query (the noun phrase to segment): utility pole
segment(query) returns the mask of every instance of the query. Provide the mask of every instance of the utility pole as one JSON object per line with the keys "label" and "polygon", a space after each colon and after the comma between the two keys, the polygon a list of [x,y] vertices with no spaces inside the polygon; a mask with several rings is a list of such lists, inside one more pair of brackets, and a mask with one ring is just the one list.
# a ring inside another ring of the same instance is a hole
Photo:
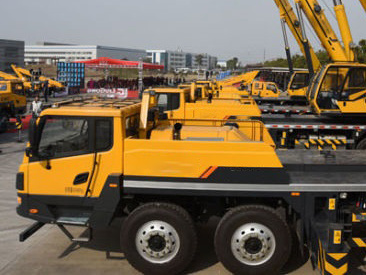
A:
{"label": "utility pole", "polygon": [[138,85],[139,95],[142,95],[143,89],[143,61],[141,57],[139,63],[138,68],[139,74]]}

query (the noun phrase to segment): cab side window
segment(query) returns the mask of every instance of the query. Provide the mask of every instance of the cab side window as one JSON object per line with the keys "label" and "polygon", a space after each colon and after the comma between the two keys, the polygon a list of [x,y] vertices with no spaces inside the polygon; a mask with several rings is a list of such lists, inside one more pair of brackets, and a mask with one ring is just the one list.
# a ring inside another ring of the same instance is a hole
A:
{"label": "cab side window", "polygon": [[91,152],[89,133],[90,122],[86,119],[78,118],[67,118],[47,117],[44,124],[39,146],[39,154],[41,158],[55,158],[79,155]]}
{"label": "cab side window", "polygon": [[274,91],[272,92],[277,92],[277,90],[276,86],[272,84],[268,84],[267,86],[267,90]]}
{"label": "cab side window", "polygon": [[126,117],[126,123],[125,127],[126,131],[126,137],[130,137],[135,136],[138,134],[140,118],[139,115],[134,115],[132,116]]}
{"label": "cab side window", "polygon": [[97,119],[95,123],[96,131],[96,137],[95,135],[96,141],[96,151],[106,151],[113,147],[113,132],[112,119],[105,118],[107,119]]}
{"label": "cab side window", "polygon": [[178,93],[169,93],[165,94],[159,94],[158,99],[158,105],[159,109],[163,112],[165,111],[169,111],[179,109],[180,105],[180,94]]}
{"label": "cab side window", "polygon": [[0,84],[0,91],[6,91],[7,89],[7,84]]}

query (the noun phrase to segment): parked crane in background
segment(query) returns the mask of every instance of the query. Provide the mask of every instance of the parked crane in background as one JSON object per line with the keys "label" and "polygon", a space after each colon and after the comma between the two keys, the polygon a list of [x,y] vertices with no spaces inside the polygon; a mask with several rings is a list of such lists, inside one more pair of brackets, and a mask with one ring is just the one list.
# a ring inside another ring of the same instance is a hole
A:
{"label": "parked crane in background", "polygon": [[33,88],[34,88],[39,91],[41,89],[42,83],[48,83],[48,87],[52,90],[56,91],[65,88],[64,84],[60,82],[44,76],[39,72],[38,71],[39,75],[35,74],[31,71],[17,66],[15,65],[11,65],[11,67],[17,76],[21,79],[26,82],[30,82],[33,84]]}
{"label": "parked crane in background", "polygon": [[292,62],[285,24],[288,26],[295,39],[299,46],[301,51],[306,58],[307,63],[309,72],[303,71],[293,72],[287,87],[287,92],[290,97],[295,98],[295,97],[304,98],[306,97],[306,90],[309,84],[309,81],[314,72],[318,70],[322,66],[314,50],[306,36],[304,27],[301,25],[303,25],[296,15],[290,3],[286,0],[274,0],[280,12],[281,22],[282,29],[284,37],[287,59],[289,63],[291,72]]}

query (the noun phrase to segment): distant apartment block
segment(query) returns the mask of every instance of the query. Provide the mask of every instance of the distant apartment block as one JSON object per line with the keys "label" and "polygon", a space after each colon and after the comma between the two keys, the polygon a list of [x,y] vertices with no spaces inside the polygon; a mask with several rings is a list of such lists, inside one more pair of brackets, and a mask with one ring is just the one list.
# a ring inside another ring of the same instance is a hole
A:
{"label": "distant apartment block", "polygon": [[217,58],[208,54],[202,54],[203,58],[202,59],[202,63],[199,67],[197,56],[200,54],[194,53],[189,53],[181,51],[159,50],[147,50],[147,56],[151,61],[153,63],[163,65],[165,66],[165,70],[168,71],[185,68],[194,69],[210,70],[216,68]]}
{"label": "distant apartment block", "polygon": [[54,64],[58,62],[72,62],[78,60],[86,60],[95,59],[101,57],[106,57],[133,61],[137,61],[146,57],[146,51],[144,50],[117,47],[113,47],[94,45],[75,45],[44,42],[35,45],[25,45],[25,64]]}
{"label": "distant apartment block", "polygon": [[10,40],[0,39],[0,71],[3,71],[8,73],[12,73],[11,64],[14,64],[20,66],[24,66],[24,45],[25,45],[24,41],[20,41]]}

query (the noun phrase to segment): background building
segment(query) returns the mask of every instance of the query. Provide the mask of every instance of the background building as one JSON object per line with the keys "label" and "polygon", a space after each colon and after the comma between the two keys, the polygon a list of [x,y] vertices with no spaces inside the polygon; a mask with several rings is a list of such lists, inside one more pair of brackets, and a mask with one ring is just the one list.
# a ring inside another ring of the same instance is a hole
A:
{"label": "background building", "polygon": [[219,66],[221,68],[227,68],[227,60],[218,60],[217,62],[217,66]]}
{"label": "background building", "polygon": [[54,64],[57,62],[71,62],[77,60],[84,60],[95,59],[101,57],[107,57],[117,59],[122,59],[126,60],[137,61],[146,57],[146,51],[144,50],[132,49],[116,47],[112,47],[93,45],[77,45],[43,42],[36,45],[25,46],[25,64]]}
{"label": "background building", "polygon": [[[159,50],[147,50],[147,56],[151,61],[153,63],[163,65],[165,66],[165,70],[168,71],[187,68],[194,70],[198,68],[197,56],[200,54],[195,53],[189,53],[181,51]],[[217,58],[208,54],[202,54],[203,58],[202,59],[202,64],[199,69],[206,70],[211,70],[215,68],[217,62]]]}
{"label": "background building", "polygon": [[24,66],[24,41],[6,40],[0,39],[0,71],[3,71],[8,73],[12,73],[11,64],[14,64],[20,66]]}

